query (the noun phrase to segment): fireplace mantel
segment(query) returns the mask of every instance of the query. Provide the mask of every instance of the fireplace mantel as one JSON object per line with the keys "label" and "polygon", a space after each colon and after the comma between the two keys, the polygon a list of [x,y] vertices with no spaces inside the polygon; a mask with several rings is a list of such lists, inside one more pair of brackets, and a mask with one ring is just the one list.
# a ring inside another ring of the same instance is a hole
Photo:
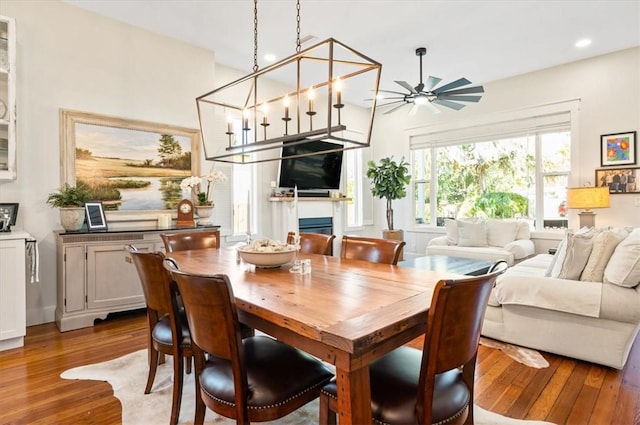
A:
{"label": "fireplace mantel", "polygon": [[[345,210],[344,203],[351,201],[351,198],[342,197],[338,198],[322,197],[298,197],[298,218],[308,218],[331,217],[333,221],[333,232],[336,236],[333,249],[334,255],[340,255],[340,245],[341,239],[345,225]],[[294,197],[272,197],[268,199],[271,203],[271,228],[268,237],[279,240],[286,240],[287,233],[296,229],[295,222]]]}

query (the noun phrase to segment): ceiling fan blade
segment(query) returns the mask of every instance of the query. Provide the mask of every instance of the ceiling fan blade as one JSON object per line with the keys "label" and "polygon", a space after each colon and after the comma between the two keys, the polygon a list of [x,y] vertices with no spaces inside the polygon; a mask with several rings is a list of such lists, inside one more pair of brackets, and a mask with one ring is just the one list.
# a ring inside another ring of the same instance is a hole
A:
{"label": "ceiling fan blade", "polygon": [[445,100],[443,100],[437,99],[432,102],[455,110],[459,110],[465,107],[465,105]]}
{"label": "ceiling fan blade", "polygon": [[450,96],[447,92],[446,94],[442,94],[437,97],[437,99],[444,100],[456,101],[461,102],[471,102],[478,103],[481,98],[481,96]]}
{"label": "ceiling fan blade", "polygon": [[457,80],[452,82],[433,90],[433,93],[437,94],[466,85],[471,84],[471,82],[465,78],[461,78]]}
{"label": "ceiling fan blade", "polygon": [[395,82],[411,92],[413,94],[417,94],[416,90],[409,84],[405,81],[399,81],[395,80]]}
{"label": "ceiling fan blade", "polygon": [[430,91],[438,84],[442,81],[442,79],[437,77],[429,76],[426,83],[424,89],[422,90],[428,92]]}
{"label": "ceiling fan blade", "polygon": [[386,115],[386,114],[390,114],[395,111],[406,105],[408,105],[408,103],[403,102],[402,104],[395,107],[383,113]]}
{"label": "ceiling fan blade", "polygon": [[397,91],[385,90],[379,89],[378,92],[387,93],[402,95],[406,95],[406,93],[398,92]]}
{"label": "ceiling fan blade", "polygon": [[474,86],[476,87],[471,87],[460,89],[455,90],[451,90],[444,92],[440,92],[440,94],[453,95],[465,94],[484,93],[484,91],[483,86]]}
{"label": "ceiling fan blade", "polygon": [[432,104],[432,102],[429,102],[424,105],[432,114],[437,114],[441,112],[439,108]]}

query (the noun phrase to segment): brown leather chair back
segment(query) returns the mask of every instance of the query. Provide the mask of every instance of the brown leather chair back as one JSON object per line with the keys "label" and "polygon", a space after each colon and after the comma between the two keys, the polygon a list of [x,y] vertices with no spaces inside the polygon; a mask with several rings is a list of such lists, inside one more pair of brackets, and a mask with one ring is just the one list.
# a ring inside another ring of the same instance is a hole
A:
{"label": "brown leather chair back", "polygon": [[188,231],[172,233],[164,233],[160,235],[162,239],[167,252],[171,252],[198,249],[215,248],[219,249],[220,245],[220,234],[219,230],[204,230],[200,231]]}
{"label": "brown leather chair back", "polygon": [[435,375],[461,367],[463,380],[471,392],[471,400],[473,400],[474,376],[479,340],[487,305],[492,288],[498,275],[505,271],[501,270],[493,273],[459,280],[441,280],[436,286],[429,311],[420,374],[420,384],[418,388],[417,411],[422,413],[426,423],[431,423],[431,406],[433,398]]}
{"label": "brown leather chair back", "polygon": [[128,245],[127,249],[137,270],[142,287],[147,307],[157,318],[157,320],[170,313],[171,305],[171,297],[170,286],[172,282],[171,275],[163,266],[164,256],[161,252],[139,252],[133,245]]}
{"label": "brown leather chair back", "polygon": [[[304,254],[310,254],[331,255],[333,250],[333,240],[335,239],[335,235],[330,235],[315,233],[300,233],[300,252]],[[295,244],[294,238],[295,233],[290,231],[287,236],[287,244]]]}
{"label": "brown leather chair back", "polygon": [[402,249],[406,243],[402,241],[372,238],[368,238],[351,236],[342,236],[341,258],[361,260],[378,263],[397,265],[398,260]]}

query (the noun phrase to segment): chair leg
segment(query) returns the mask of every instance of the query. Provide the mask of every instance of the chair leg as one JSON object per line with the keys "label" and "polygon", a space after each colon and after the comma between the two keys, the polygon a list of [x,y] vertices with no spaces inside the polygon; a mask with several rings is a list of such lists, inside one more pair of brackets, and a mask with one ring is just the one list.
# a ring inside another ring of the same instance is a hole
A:
{"label": "chair leg", "polygon": [[191,356],[187,356],[186,358],[185,356],[186,361],[185,365],[186,373],[189,374],[191,373],[192,369],[192,358]]}
{"label": "chair leg", "polygon": [[173,356],[174,371],[173,394],[171,415],[170,422],[171,425],[175,425],[178,423],[181,405],[182,392],[183,384],[183,357],[179,354]]}
{"label": "chair leg", "polygon": [[149,370],[148,377],[145,389],[144,394],[149,394],[151,390],[156,374],[159,358],[159,352],[155,348],[151,342],[148,348],[148,354]]}
{"label": "chair leg", "polygon": [[319,401],[319,425],[336,425],[337,423],[336,412],[330,409],[330,401],[329,397],[323,394],[320,394]]}

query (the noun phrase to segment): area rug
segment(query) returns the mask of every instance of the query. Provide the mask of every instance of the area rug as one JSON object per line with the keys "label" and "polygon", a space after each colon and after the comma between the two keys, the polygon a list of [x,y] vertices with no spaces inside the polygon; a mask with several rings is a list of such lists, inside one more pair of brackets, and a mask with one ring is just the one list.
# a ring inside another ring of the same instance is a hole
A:
{"label": "area rug", "polygon": [[483,337],[480,337],[480,344],[487,347],[499,350],[516,361],[530,367],[541,369],[549,367],[549,363],[538,351],[531,349]]}
{"label": "area rug", "polygon": [[[122,425],[139,425],[167,423],[170,418],[172,385],[172,364],[170,360],[159,366],[151,394],[145,395],[144,391],[148,371],[146,350],[141,350],[113,360],[67,370],[61,374],[61,378],[67,379],[99,380],[108,382],[112,386],[115,396],[122,402]],[[316,400],[284,418],[264,424],[295,425],[318,423],[318,404]],[[516,420],[496,414],[475,406],[475,422],[479,425],[534,425],[549,424],[548,422]],[[183,396],[179,424],[193,424],[195,406],[193,373],[186,376],[184,381]],[[232,425],[236,422],[219,416],[208,410],[205,419],[206,424]]]}

